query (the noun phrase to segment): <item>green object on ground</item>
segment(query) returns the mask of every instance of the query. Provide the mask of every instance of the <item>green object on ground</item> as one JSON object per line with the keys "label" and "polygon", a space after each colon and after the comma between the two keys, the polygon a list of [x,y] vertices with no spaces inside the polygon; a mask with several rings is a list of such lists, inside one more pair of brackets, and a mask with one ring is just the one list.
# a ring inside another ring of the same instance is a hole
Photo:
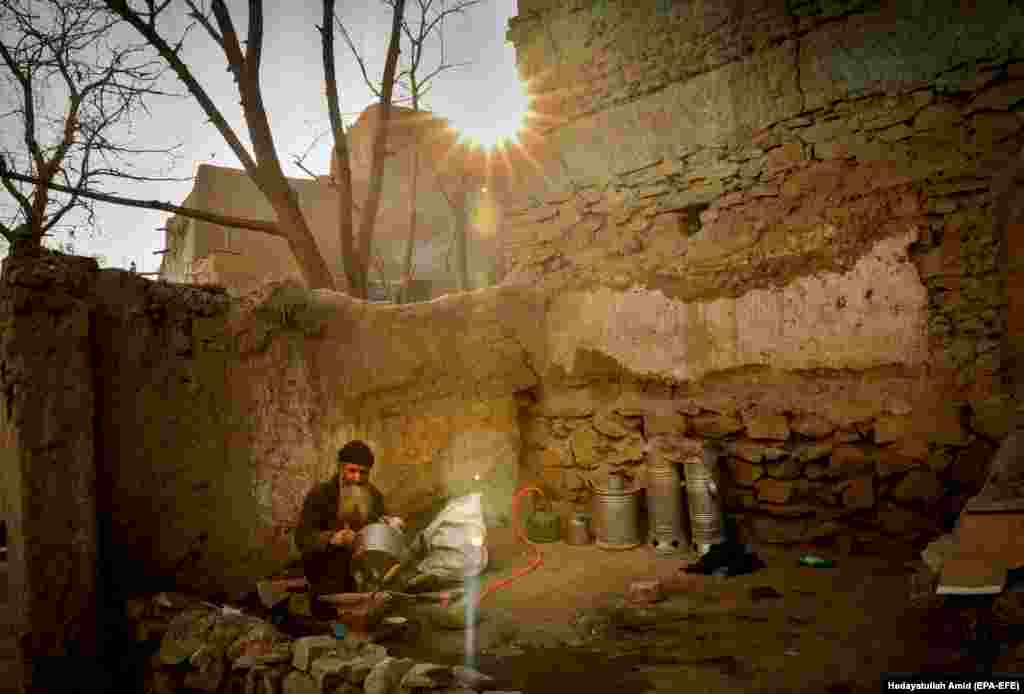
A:
{"label": "green object on ground", "polygon": [[799,562],[801,565],[815,568],[831,568],[835,566],[835,562],[834,561],[813,555],[808,554],[800,557]]}
{"label": "green object on ground", "polygon": [[557,513],[549,511],[535,511],[526,523],[527,536],[531,541],[539,543],[546,543],[557,542],[561,536],[561,518]]}

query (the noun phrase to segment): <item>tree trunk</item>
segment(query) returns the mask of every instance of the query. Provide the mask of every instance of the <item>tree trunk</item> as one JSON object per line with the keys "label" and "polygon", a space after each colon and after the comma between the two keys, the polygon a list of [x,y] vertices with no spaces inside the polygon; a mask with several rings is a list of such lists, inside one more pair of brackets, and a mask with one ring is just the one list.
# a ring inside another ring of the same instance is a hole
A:
{"label": "tree trunk", "polygon": [[455,235],[456,269],[458,286],[461,291],[468,291],[470,287],[468,271],[468,250],[467,246],[468,212],[467,206],[468,196],[464,189],[459,189],[453,197],[455,204]]}
{"label": "tree trunk", "polygon": [[409,230],[406,245],[402,271],[402,302],[410,302],[411,286],[413,278],[413,259],[417,228],[418,171],[419,163],[419,138],[418,133],[414,139],[412,158],[412,168],[410,186],[409,213]]}
{"label": "tree trunk", "polygon": [[386,142],[390,117],[392,97],[399,51],[399,45],[405,0],[395,0],[394,7],[393,22],[387,56],[382,80],[380,117],[377,130],[374,135],[369,185],[369,189],[360,220],[358,257],[360,266],[361,296],[366,296],[369,263],[372,253],[372,244],[374,229],[382,191]]}

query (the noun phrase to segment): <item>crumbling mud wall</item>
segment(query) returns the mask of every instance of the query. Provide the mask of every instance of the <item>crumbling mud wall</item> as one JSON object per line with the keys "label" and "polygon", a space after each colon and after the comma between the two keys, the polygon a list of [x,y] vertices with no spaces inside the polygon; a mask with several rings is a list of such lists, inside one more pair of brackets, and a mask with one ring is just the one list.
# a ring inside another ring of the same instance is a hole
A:
{"label": "crumbling mud wall", "polygon": [[[537,385],[529,350],[537,353],[544,302],[528,290],[501,288],[406,306],[382,306],[288,284],[271,285],[236,300],[222,290],[153,282],[124,271],[101,271],[74,258],[46,253],[37,257],[11,259],[2,294],[4,303],[2,374],[5,395],[3,509],[10,526],[14,562],[41,562],[39,576],[60,565],[45,548],[101,542],[108,591],[116,595],[173,585],[212,594],[238,594],[295,558],[291,535],[306,491],[335,472],[335,453],[350,437],[364,437],[378,454],[373,476],[393,512],[409,516],[429,509],[446,496],[481,490],[491,522],[505,520],[518,478],[520,450],[518,393]],[[79,534],[69,539],[53,506],[100,522],[97,530],[82,519]],[[81,590],[96,591],[83,579]]]}
{"label": "crumbling mud wall", "polygon": [[[533,98],[533,132],[522,139],[535,168],[517,178],[521,205],[506,218],[512,281],[563,293],[557,310],[588,317],[582,335],[554,334],[551,359],[585,390],[600,391],[624,377],[662,381],[670,389],[656,410],[610,410],[566,414],[540,396],[527,456],[563,497],[578,498],[582,474],[602,477],[609,456],[637,466],[648,415],[659,435],[724,444],[731,510],[742,514],[753,538],[779,542],[843,536],[846,544],[889,536],[918,537],[939,531],[979,487],[995,444],[1009,429],[1020,401],[1009,388],[1017,278],[1013,233],[1001,238],[993,219],[999,186],[1024,144],[1024,11],[1007,1],[967,7],[961,3],[786,2],[722,3],[597,0],[521,0],[509,33]],[[551,326],[576,325],[560,317]]]}
{"label": "crumbling mud wall", "polygon": [[9,543],[7,572],[9,603],[16,621],[20,671],[7,673],[24,692],[45,692],[65,689],[67,672],[97,681],[97,658],[102,654],[101,631],[102,582],[99,560],[98,500],[93,432],[95,381],[91,356],[90,285],[97,268],[94,260],[81,258],[56,260],[42,255],[18,266],[5,260],[0,305],[0,457],[4,519],[8,527]]}

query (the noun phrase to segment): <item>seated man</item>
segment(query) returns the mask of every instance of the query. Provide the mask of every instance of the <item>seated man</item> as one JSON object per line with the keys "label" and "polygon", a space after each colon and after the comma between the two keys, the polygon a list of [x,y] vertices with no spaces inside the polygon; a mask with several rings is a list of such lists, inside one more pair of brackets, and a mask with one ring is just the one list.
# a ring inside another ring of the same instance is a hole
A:
{"label": "seated man", "polygon": [[355,439],[338,451],[338,472],[327,481],[319,484],[310,491],[305,498],[295,536],[296,544],[301,554],[304,572],[315,600],[317,596],[357,590],[351,571],[352,551],[356,533],[366,525],[384,519],[383,494],[367,480],[374,461],[373,451],[364,443]]}

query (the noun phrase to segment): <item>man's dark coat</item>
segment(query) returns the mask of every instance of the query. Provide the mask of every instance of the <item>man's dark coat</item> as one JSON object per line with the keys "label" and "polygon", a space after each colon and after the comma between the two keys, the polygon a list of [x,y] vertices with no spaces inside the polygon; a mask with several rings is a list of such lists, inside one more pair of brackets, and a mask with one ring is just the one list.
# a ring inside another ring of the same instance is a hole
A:
{"label": "man's dark coat", "polygon": [[[330,545],[328,533],[342,529],[343,524],[339,518],[339,475],[335,474],[331,479],[315,486],[305,497],[295,537],[296,544],[301,554],[304,572],[314,595],[319,595],[355,591],[350,569],[351,548]],[[367,483],[372,498],[370,511],[368,515],[368,523],[377,522],[385,513],[382,493],[374,486]],[[350,528],[358,532],[361,528],[350,523]]]}

